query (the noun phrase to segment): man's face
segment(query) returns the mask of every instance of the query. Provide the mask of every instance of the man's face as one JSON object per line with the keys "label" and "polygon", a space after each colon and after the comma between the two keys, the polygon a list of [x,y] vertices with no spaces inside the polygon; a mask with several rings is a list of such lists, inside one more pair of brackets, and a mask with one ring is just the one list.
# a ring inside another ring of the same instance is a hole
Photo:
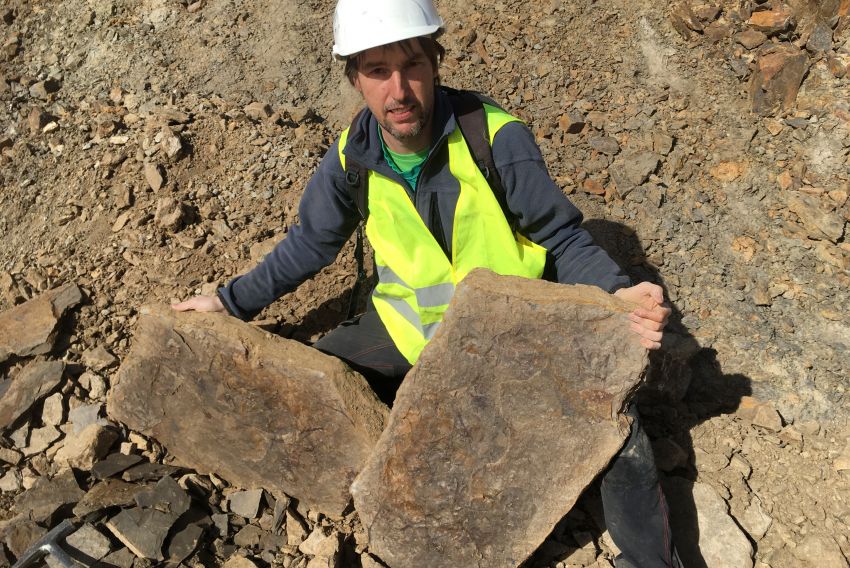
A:
{"label": "man's face", "polygon": [[431,141],[431,121],[433,108],[436,71],[418,41],[406,42],[406,50],[398,43],[369,49],[361,55],[357,73],[354,79],[354,86],[362,94],[367,105],[382,127],[385,142],[391,150],[401,153],[417,152],[426,149]]}

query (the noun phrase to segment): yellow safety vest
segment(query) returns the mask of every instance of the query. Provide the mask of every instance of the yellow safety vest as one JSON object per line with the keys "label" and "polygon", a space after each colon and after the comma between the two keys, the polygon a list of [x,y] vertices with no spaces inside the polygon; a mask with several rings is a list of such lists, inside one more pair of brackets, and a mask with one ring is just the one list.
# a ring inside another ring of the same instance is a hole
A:
{"label": "yellow safety vest", "polygon": [[[497,199],[476,163],[460,131],[457,127],[448,137],[449,168],[460,187],[453,225],[452,260],[448,258],[423,221],[403,186],[399,183],[377,172],[369,170],[368,215],[365,232],[374,250],[378,282],[372,297],[377,312],[398,349],[411,364],[415,363],[424,347],[433,336],[453,295],[456,285],[474,268],[485,267],[499,274],[538,278],[543,275],[547,250],[512,230]],[[498,130],[507,123],[520,120],[498,108],[484,103],[491,145]],[[339,153],[343,168],[345,164],[344,150],[349,129],[341,134]]]}

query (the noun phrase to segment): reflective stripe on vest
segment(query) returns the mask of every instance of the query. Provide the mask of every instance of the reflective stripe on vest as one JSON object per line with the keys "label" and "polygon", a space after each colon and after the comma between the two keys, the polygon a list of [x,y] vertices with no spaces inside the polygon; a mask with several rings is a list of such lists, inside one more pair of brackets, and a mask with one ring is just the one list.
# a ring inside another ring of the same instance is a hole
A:
{"label": "reflective stripe on vest", "polygon": [[[538,278],[543,274],[546,253],[545,249],[512,231],[498,201],[476,163],[460,131],[458,127],[448,137],[448,155],[450,172],[460,187],[453,225],[452,260],[449,260],[423,221],[403,186],[399,183],[377,172],[369,170],[366,234],[374,250],[378,280],[372,299],[381,319],[400,352],[412,365],[436,331],[458,283],[474,268],[485,267],[499,274]],[[491,144],[498,130],[507,123],[518,120],[500,109],[484,104]],[[345,168],[344,150],[348,133],[346,128],[339,142],[340,160]]]}

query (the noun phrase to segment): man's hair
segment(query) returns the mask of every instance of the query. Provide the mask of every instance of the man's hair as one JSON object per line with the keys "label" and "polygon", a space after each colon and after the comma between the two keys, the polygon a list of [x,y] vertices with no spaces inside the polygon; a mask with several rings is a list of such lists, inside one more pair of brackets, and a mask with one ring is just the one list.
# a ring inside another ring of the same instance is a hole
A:
{"label": "man's hair", "polygon": [[[436,75],[436,81],[439,85],[439,66],[445,55],[445,49],[440,43],[433,39],[428,37],[417,37],[403,40],[382,47],[385,49],[392,45],[398,45],[403,51],[408,57],[414,53],[414,47],[412,42],[417,41],[431,63]],[[357,74],[362,56],[364,52],[351,55],[347,58],[345,64],[345,75],[353,86]]]}

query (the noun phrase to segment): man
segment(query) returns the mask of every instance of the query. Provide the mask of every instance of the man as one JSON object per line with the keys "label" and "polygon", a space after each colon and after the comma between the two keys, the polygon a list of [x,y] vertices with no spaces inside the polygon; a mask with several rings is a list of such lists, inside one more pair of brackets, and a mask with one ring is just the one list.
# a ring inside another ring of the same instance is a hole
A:
{"label": "man", "polygon": [[[306,188],[299,208],[300,222],[259,266],[220,289],[216,297],[196,297],[173,306],[176,310],[224,311],[246,320],[332,262],[361,219],[346,177],[345,162],[356,162],[368,170],[368,208],[365,231],[374,249],[378,281],[366,313],[334,330],[315,344],[316,348],[339,357],[364,374],[382,397],[388,401],[437,327],[455,286],[472,268],[483,266],[500,273],[539,278],[548,265],[557,282],[593,284],[642,307],[630,314],[631,327],[647,349],[658,349],[670,309],[664,306],[662,288],[646,282],[634,286],[581,226],[582,216],[550,178],[533,136],[526,126],[484,98],[493,159],[504,189],[510,223],[486,178],[477,167],[459,128],[447,93],[439,87],[438,67],[444,52],[436,40],[444,27],[430,0],[339,0],[334,18],[334,55],[345,61],[348,80],[362,96],[367,107],[328,152]],[[606,517],[613,539],[623,551],[616,566],[647,568],[678,566],[670,539],[666,510],[648,440],[636,419],[629,441],[603,479],[602,490]]]}

